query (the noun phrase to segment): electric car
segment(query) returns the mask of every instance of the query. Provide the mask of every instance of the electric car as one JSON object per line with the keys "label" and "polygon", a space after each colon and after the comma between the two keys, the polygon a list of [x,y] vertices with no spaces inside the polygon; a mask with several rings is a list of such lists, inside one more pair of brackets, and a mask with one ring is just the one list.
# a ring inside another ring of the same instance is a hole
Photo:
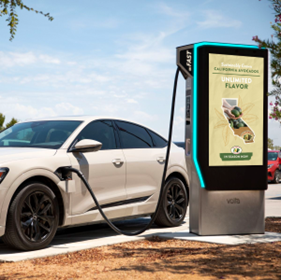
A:
{"label": "electric car", "polygon": [[[113,220],[153,215],[158,200],[165,160],[167,141],[157,133],[141,125],[123,119],[91,117],[86,117],[69,117],[21,122],[0,133],[0,235],[5,243],[12,247],[22,250],[34,250],[46,247],[52,240],[58,227],[63,227],[93,223],[99,223],[103,220],[90,194],[81,180],[75,173],[64,173],[64,167],[72,167],[81,171],[90,185],[107,217]],[[155,222],[158,226],[177,226],[181,224],[185,216],[188,203],[188,189],[189,181],[186,168],[184,150],[172,144],[165,185],[163,202]]]}
{"label": "electric car", "polygon": [[268,151],[268,181],[273,182],[277,184],[279,184],[280,178],[281,178],[280,171],[281,164],[280,151],[276,150],[272,150]]}

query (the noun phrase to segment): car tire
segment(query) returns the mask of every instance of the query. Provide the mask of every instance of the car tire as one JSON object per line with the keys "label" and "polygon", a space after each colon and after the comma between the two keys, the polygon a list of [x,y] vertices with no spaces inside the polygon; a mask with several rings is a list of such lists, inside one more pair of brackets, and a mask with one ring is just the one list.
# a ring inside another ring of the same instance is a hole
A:
{"label": "car tire", "polygon": [[280,172],[276,170],[274,174],[274,178],[273,182],[276,184],[279,184],[280,178]]}
{"label": "car tire", "polygon": [[163,197],[157,217],[155,220],[155,224],[159,226],[170,227],[175,227],[180,225],[183,221],[185,217],[187,209],[188,203],[188,194],[185,186],[183,182],[178,178],[172,176],[166,183],[164,188]]}
{"label": "car tire", "polygon": [[57,198],[51,189],[47,186],[41,183],[33,182],[28,184],[16,194],[9,208],[7,218],[5,235],[1,238],[4,242],[11,247],[26,251],[36,250],[44,248],[52,241],[56,233],[59,221],[59,210]]}

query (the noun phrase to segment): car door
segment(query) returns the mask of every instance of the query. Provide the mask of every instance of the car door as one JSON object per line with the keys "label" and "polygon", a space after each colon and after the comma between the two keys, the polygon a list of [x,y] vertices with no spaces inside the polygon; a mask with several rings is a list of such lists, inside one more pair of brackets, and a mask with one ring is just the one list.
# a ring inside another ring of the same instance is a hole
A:
{"label": "car door", "polygon": [[166,144],[166,141],[162,139],[162,148],[159,142],[158,148],[147,129],[141,126],[132,123],[121,121],[115,121],[116,127],[117,127],[122,149],[124,153],[126,161],[126,188],[128,199],[139,199],[146,198],[154,194],[158,194],[160,188],[165,160]]}
{"label": "car door", "polygon": [[[82,171],[94,192],[101,206],[105,206],[110,203],[118,202],[126,199],[125,182],[125,160],[123,152],[117,145],[115,128],[110,120],[98,120],[90,123],[81,131],[74,143],[84,139],[89,139],[98,141],[103,144],[101,150],[94,152],[89,152],[85,153],[75,152],[68,153],[73,167]],[[73,175],[75,180],[76,192],[71,195],[71,203],[72,215],[82,214],[95,209],[95,204],[90,194],[77,175]]]}

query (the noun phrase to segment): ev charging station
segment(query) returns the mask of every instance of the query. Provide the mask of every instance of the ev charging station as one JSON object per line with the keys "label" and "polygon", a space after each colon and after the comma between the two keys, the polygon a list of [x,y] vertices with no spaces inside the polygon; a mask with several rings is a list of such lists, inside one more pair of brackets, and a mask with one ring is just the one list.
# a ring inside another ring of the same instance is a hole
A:
{"label": "ev charging station", "polygon": [[126,232],[116,227],[106,216],[82,172],[72,167],[61,167],[62,180],[67,180],[73,171],[81,179],[90,193],[99,211],[109,226],[118,233],[130,236],[141,234],[149,228],[153,223],[163,202],[163,194],[171,144],[174,112],[178,75],[180,71],[186,80],[186,106],[185,147],[186,161],[189,178],[190,224],[190,232],[201,235],[245,234],[264,233],[265,191],[267,187],[267,136],[268,128],[267,121],[268,51],[255,46],[204,42],[187,45],[177,48],[177,69],[175,77],[171,111],[168,142],[159,198],[154,215],[150,221],[143,229],[132,232]]}
{"label": "ev charging station", "polygon": [[255,46],[203,42],[177,47],[177,64],[186,81],[186,127],[185,146],[187,170],[190,177],[190,232],[201,235],[241,234],[264,233],[264,220],[265,196],[264,192],[267,188],[267,125],[268,111],[267,107],[268,63],[268,51]]}

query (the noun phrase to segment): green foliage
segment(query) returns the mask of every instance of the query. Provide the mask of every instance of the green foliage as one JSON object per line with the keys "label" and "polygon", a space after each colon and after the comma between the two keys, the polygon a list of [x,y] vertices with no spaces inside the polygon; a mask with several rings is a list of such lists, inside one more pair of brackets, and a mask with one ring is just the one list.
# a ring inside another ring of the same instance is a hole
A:
{"label": "green foliage", "polygon": [[13,118],[12,119],[10,122],[6,123],[6,124],[4,127],[5,117],[1,112],[0,114],[0,131],[1,131],[10,127],[17,123],[18,121],[17,119]]}
{"label": "green foliage", "polygon": [[271,35],[271,39],[263,40],[254,35],[253,41],[257,42],[260,48],[264,47],[270,50],[271,56],[271,70],[272,84],[274,85],[274,89],[268,94],[275,97],[276,101],[274,103],[270,103],[271,111],[269,117],[270,119],[274,119],[280,121],[281,119],[281,79],[280,81],[281,75],[281,0],[269,0],[271,3],[274,11],[274,15],[275,19],[273,25],[271,22],[271,26],[274,32],[275,33]]}
{"label": "green foliage", "polygon": [[0,131],[1,131],[6,128],[4,128],[5,117],[1,112],[0,114]]}
{"label": "green foliage", "polygon": [[52,18],[49,13],[44,13],[41,11],[36,10],[27,6],[23,3],[23,0],[0,0],[0,17],[5,16],[7,17],[6,22],[7,20],[10,31],[10,41],[12,41],[13,40],[16,33],[19,20],[18,21],[18,16],[16,12],[16,8],[24,9],[28,11],[33,11],[33,12],[41,14],[46,17],[51,21],[53,20],[53,16]]}
{"label": "green foliage", "polygon": [[268,148],[273,150],[274,146],[273,144],[273,140],[269,138],[268,139]]}
{"label": "green foliage", "polygon": [[273,150],[279,150],[280,152],[281,147],[279,146],[275,146],[274,145]]}
{"label": "green foliage", "polygon": [[12,120],[6,124],[6,128],[8,128],[12,126],[18,122],[18,120],[14,118],[12,118]]}

